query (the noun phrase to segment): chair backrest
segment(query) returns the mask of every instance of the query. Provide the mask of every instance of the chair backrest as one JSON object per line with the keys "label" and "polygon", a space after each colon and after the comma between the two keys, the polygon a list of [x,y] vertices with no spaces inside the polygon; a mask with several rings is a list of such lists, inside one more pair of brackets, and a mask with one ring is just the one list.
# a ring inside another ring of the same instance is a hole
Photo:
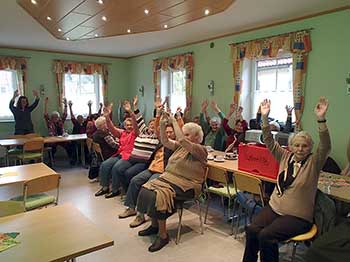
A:
{"label": "chair backrest", "polygon": [[258,178],[239,171],[235,171],[233,175],[234,183],[235,181],[235,186],[236,190],[245,191],[259,196],[262,204],[264,207],[264,202],[262,186],[262,181]]}
{"label": "chair backrest", "polygon": [[218,168],[212,167],[208,167],[206,174],[206,180],[209,179],[213,181],[227,184],[228,183],[228,179],[227,172],[224,170]]}
{"label": "chair backrest", "polygon": [[41,137],[34,137],[25,142],[23,146],[23,151],[26,152],[42,152],[44,147],[44,139]]}
{"label": "chair backrest", "polygon": [[92,147],[96,154],[98,154],[102,160],[103,162],[104,160],[104,159],[100,145],[97,143],[93,142],[92,145]]}
{"label": "chair backrest", "polygon": [[23,202],[17,201],[0,201],[0,217],[2,217],[16,214],[25,212],[25,210]]}
{"label": "chair backrest", "polygon": [[55,189],[59,189],[60,177],[62,177],[58,174],[49,174],[51,175],[42,176],[25,182],[24,185],[24,194],[23,194],[25,197],[31,195],[49,191]]}
{"label": "chair backrest", "polygon": [[91,152],[93,140],[91,138],[87,138],[86,140],[86,144],[89,152]]}

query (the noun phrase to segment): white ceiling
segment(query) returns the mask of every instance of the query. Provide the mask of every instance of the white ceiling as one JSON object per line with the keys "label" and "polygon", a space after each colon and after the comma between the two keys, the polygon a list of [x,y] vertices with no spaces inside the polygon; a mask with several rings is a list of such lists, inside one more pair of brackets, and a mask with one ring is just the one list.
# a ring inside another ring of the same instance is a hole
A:
{"label": "white ceiling", "polygon": [[19,6],[15,0],[0,0],[0,46],[65,52],[120,57],[129,57],[174,47],[214,37],[280,21],[282,21],[317,13],[349,5],[349,0],[238,0],[224,12],[219,14],[207,17],[169,30],[131,35],[110,37],[106,38],[80,41],[65,41],[56,39]]}

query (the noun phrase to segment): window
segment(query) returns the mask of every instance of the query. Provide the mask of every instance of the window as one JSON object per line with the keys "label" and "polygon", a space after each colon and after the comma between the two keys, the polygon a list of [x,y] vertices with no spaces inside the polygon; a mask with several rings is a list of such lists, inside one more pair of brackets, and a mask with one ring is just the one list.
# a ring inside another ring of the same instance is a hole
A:
{"label": "window", "polygon": [[293,78],[292,57],[288,56],[275,59],[256,60],[253,64],[253,69],[255,77],[252,82],[252,102],[251,106],[252,118],[255,118],[255,115],[262,100],[266,98],[271,100],[271,108],[270,117],[274,118],[280,121],[285,121],[287,116],[284,109],[286,105],[293,106]]}
{"label": "window", "polygon": [[103,102],[102,91],[102,77],[97,74],[90,75],[78,74],[64,74],[64,84],[65,98],[69,101],[71,100],[73,103],[73,112],[76,116],[79,115],[88,116],[88,108],[87,104],[91,99],[92,103],[92,113],[97,112],[99,107],[99,103]]}
{"label": "window", "polygon": [[[12,70],[0,70],[0,93],[2,102],[0,106],[0,120],[14,120],[13,115],[9,108],[9,103],[13,96],[14,91],[17,90],[18,83],[17,80],[17,75],[16,71]],[[15,104],[17,101],[16,99]]]}
{"label": "window", "polygon": [[161,98],[164,102],[165,96],[169,96],[170,109],[174,114],[179,106],[184,110],[186,106],[186,71],[184,68],[183,70],[165,71],[161,70]]}

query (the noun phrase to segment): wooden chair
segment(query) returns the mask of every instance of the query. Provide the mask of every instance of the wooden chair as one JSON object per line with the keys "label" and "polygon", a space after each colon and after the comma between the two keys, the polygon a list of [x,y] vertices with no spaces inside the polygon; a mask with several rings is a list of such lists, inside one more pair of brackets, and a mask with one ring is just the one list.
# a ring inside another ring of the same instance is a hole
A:
{"label": "wooden chair", "polygon": [[[46,206],[52,204],[57,205],[59,196],[59,187],[61,175],[57,174],[52,174],[50,175],[42,176],[25,182],[23,189],[23,195],[13,198],[10,200],[22,202],[24,206],[26,211],[32,210],[37,208]],[[56,196],[48,195],[46,192],[56,189]]]}
{"label": "wooden chair", "polygon": [[311,240],[316,236],[317,232],[317,226],[314,224],[313,224],[311,229],[307,232],[303,234],[295,236],[287,241],[286,241],[287,243],[292,242],[293,244],[293,248],[292,253],[291,262],[294,262],[295,258],[296,250],[298,244],[305,241]]}
{"label": "wooden chair", "polygon": [[100,157],[101,161],[104,161],[104,159],[100,145],[97,143],[93,142],[92,144],[92,148],[97,156]]}
{"label": "wooden chair", "polygon": [[[259,202],[254,201],[255,205],[259,205],[264,206],[264,198],[262,182],[260,179],[254,176],[246,174],[246,173],[238,171],[235,171],[233,175],[233,181],[234,179],[236,194],[238,195],[240,191],[241,192],[247,192],[253,194],[254,198],[257,196],[259,200]],[[235,208],[237,202],[239,202],[239,206],[238,215],[236,223],[235,237],[236,239],[237,232],[238,230],[240,217],[244,208],[249,215],[252,216],[254,212],[254,210],[250,210],[250,208],[246,206],[246,203],[244,203],[240,202],[240,198],[241,197],[237,196],[235,200],[234,207]],[[232,219],[231,226],[232,233],[233,232],[233,228],[234,220],[235,219]]]}
{"label": "wooden chair", "polygon": [[0,201],[0,217],[8,216],[17,214],[25,212],[25,210],[24,206],[22,202],[14,201]]}
{"label": "wooden chair", "polygon": [[41,137],[30,138],[27,142],[24,143],[22,153],[17,156],[17,158],[23,165],[25,161],[32,160],[37,160],[39,159],[42,163],[43,161],[43,157],[44,139]]}
{"label": "wooden chair", "polygon": [[86,141],[87,148],[89,152],[90,153],[91,153],[93,141],[91,138],[87,138]]}
{"label": "wooden chair", "polygon": [[[224,170],[217,168],[213,167],[209,167],[207,173],[205,181],[205,191],[208,197],[207,202],[204,223],[206,224],[208,209],[209,207],[209,203],[211,199],[210,195],[215,194],[221,196],[222,206],[223,204],[224,216],[225,216],[226,211],[223,199],[228,197],[228,209],[227,216],[231,215],[230,214],[230,210],[231,202],[235,197],[236,193],[233,183],[230,183],[228,173]],[[208,180],[210,180],[221,184],[223,186],[219,187],[213,186],[208,186]]]}

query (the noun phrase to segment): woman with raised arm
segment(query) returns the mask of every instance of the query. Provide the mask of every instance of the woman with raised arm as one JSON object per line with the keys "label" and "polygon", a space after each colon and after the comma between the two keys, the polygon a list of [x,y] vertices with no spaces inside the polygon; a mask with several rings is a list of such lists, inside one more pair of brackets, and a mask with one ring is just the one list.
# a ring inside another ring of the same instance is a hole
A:
{"label": "woman with raised arm", "polygon": [[[28,98],[25,96],[20,96],[18,91],[17,89],[14,93],[13,98],[10,100],[9,107],[11,111],[14,116],[15,124],[15,135],[24,135],[32,133],[34,133],[34,130],[32,121],[31,117],[31,113],[38,105],[40,99],[37,91],[35,90],[32,91],[34,98],[35,96],[35,101],[30,105],[29,106]],[[15,99],[18,97],[19,96],[17,102],[16,106],[14,106]]]}
{"label": "woman with raised arm", "polygon": [[[146,236],[159,233],[159,237],[155,241],[148,249],[151,253],[159,250],[169,243],[169,238],[166,228],[166,219],[176,211],[175,204],[175,200],[182,200],[191,199],[200,193],[205,174],[205,170],[207,162],[207,152],[205,147],[199,144],[203,138],[203,132],[200,126],[194,123],[186,123],[181,130],[174,117],[164,112],[161,121],[161,143],[166,147],[174,151],[170,158],[163,174],[158,178],[150,181],[143,185],[138,197],[137,204],[137,209],[139,212],[146,213],[152,218],[152,223],[148,228],[139,232],[139,236]],[[177,141],[172,140],[168,138],[165,131],[167,122],[173,125]]]}
{"label": "woman with raised arm", "polygon": [[325,117],[328,107],[328,101],[322,96],[317,103],[314,111],[317,119],[320,142],[316,151],[312,154],[313,141],[310,135],[304,131],[299,132],[290,138],[289,145],[290,151],[284,149],[273,139],[268,122],[268,116],[270,109],[270,101],[265,99],[261,104],[262,124],[262,129],[265,143],[269,150],[280,164],[278,177],[276,186],[272,194],[269,202],[253,220],[251,224],[246,227],[246,243],[243,262],[256,262],[260,250],[260,257],[262,262],[273,262],[279,260],[278,243],[287,240],[292,237],[309,231],[312,226],[313,222],[314,205],[319,175],[322,168],[331,149],[331,143]]}

